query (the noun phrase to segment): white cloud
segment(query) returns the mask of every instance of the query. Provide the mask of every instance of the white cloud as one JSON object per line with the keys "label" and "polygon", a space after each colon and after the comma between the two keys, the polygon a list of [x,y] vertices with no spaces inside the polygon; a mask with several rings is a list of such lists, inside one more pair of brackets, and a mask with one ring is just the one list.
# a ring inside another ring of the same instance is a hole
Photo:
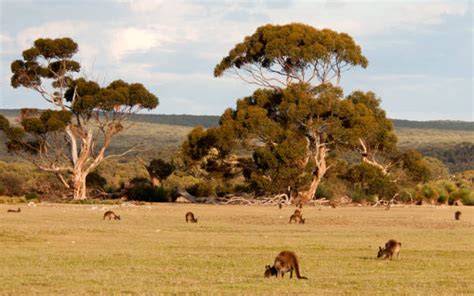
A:
{"label": "white cloud", "polygon": [[125,55],[133,53],[143,53],[153,48],[158,46],[160,43],[159,39],[159,35],[153,30],[134,27],[130,27],[126,28],[121,28],[116,30],[113,34],[112,41],[110,45],[110,53],[113,58],[118,60],[122,59]]}

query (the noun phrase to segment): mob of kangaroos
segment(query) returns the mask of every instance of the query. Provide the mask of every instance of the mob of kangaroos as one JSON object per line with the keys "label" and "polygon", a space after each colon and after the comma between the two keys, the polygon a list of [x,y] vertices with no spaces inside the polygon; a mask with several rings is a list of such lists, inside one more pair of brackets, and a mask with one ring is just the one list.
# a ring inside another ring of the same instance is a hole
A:
{"label": "mob of kangaroos", "polygon": [[397,242],[396,240],[392,239],[391,239],[386,243],[384,248],[380,247],[378,253],[377,258],[384,256],[384,259],[388,259],[392,260],[393,256],[396,255],[398,260],[401,247],[401,242]]}
{"label": "mob of kangaroos", "polygon": [[194,214],[191,212],[187,212],[185,216],[185,217],[187,224],[190,220],[191,223],[196,223],[198,222],[197,218],[195,218]]}
{"label": "mob of kangaroos", "polygon": [[290,272],[290,278],[292,278],[293,272],[294,270],[298,279],[307,279],[307,277],[301,276],[299,268],[299,263],[295,253],[290,251],[282,251],[275,257],[274,266],[266,265],[266,269],[264,275],[267,278],[272,276],[276,276],[278,278],[283,278],[285,272]]}
{"label": "mob of kangaroos", "polygon": [[118,214],[117,216],[113,211],[107,211],[104,213],[103,220],[107,219],[105,218],[109,218],[110,221],[113,217],[114,220],[121,220],[121,218]]}

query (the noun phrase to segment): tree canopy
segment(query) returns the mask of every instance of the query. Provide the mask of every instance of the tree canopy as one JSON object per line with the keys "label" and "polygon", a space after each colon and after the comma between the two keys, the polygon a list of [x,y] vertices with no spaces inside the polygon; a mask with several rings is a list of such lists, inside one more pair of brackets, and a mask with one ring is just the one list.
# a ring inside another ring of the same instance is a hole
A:
{"label": "tree canopy", "polygon": [[322,83],[328,82],[335,78],[338,85],[342,72],[355,66],[367,67],[368,61],[366,57],[362,55],[361,49],[347,33],[339,33],[329,29],[320,30],[304,24],[293,23],[285,25],[274,25],[270,24],[259,27],[253,35],[245,37],[243,42],[236,44],[214,69],[215,77],[221,76],[227,71],[231,71],[245,81],[265,87],[284,87],[292,83],[310,82],[315,79]]}

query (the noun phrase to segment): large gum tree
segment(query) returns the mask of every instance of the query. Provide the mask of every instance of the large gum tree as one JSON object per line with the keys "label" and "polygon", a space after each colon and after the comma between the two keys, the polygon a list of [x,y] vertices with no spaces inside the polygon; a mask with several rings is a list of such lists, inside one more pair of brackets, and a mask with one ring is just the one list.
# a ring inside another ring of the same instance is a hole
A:
{"label": "large gum tree", "polygon": [[234,46],[215,68],[214,75],[218,77],[228,73],[235,75],[244,81],[263,87],[250,96],[238,101],[236,108],[227,110],[221,118],[221,128],[232,129],[237,138],[249,140],[257,146],[252,154],[255,167],[253,172],[255,179],[262,183],[274,184],[272,188],[278,188],[282,175],[291,170],[294,180],[303,180],[296,196],[301,200],[309,200],[313,198],[320,182],[329,168],[327,161],[330,152],[338,146],[359,150],[362,160],[386,171],[386,167],[380,164],[375,157],[375,150],[389,151],[394,148],[396,140],[391,123],[379,105],[379,100],[373,93],[356,92],[344,98],[339,85],[342,72],[358,66],[365,68],[368,64],[367,58],[362,54],[361,49],[348,34],[325,29],[320,30],[304,24],[294,23],[286,25],[266,25],[258,28],[254,34],[245,37],[244,41]]}
{"label": "large gum tree", "polygon": [[52,108],[46,110],[22,109],[18,126],[10,124],[5,117],[0,116],[0,128],[7,137],[6,145],[9,150],[29,160],[41,170],[56,174],[66,188],[72,191],[74,199],[87,199],[86,178],[105,159],[122,156],[135,150],[136,145],[120,154],[107,154],[106,151],[114,136],[127,128],[125,121],[132,114],[140,110],[157,108],[158,98],[139,83],[127,83],[121,80],[117,80],[104,87],[95,82],[82,77],[75,77],[80,70],[80,64],[72,59],[78,50],[78,46],[71,38],[61,38],[57,39],[37,39],[32,47],[22,52],[22,58],[11,63],[11,85],[15,88],[23,87],[36,91]]}

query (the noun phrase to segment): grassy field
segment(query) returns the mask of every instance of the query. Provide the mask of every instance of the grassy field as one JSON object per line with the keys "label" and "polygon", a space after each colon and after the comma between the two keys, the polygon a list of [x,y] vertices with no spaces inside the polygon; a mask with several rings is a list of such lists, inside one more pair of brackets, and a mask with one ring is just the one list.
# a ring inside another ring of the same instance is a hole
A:
{"label": "grassy field", "polygon": [[[135,206],[69,205],[41,204],[36,207],[22,206],[22,213],[6,213],[7,209],[15,206],[0,205],[0,294],[121,294],[188,293],[207,294],[213,293],[270,294],[398,294],[423,295],[474,294],[474,207],[417,207],[393,208],[389,211],[371,208],[303,208],[306,225],[288,225],[287,221],[294,208],[221,206],[167,204]],[[263,278],[264,266],[273,263],[274,257],[282,250],[294,250],[300,258],[301,271],[309,280]],[[399,240],[403,243],[399,261],[376,260],[377,248],[391,238]],[[102,213],[111,208],[123,217],[121,221],[102,221]],[[184,214],[191,209],[200,221],[196,224],[185,224]],[[454,221],[453,213],[460,208],[463,212],[462,221]]]}

